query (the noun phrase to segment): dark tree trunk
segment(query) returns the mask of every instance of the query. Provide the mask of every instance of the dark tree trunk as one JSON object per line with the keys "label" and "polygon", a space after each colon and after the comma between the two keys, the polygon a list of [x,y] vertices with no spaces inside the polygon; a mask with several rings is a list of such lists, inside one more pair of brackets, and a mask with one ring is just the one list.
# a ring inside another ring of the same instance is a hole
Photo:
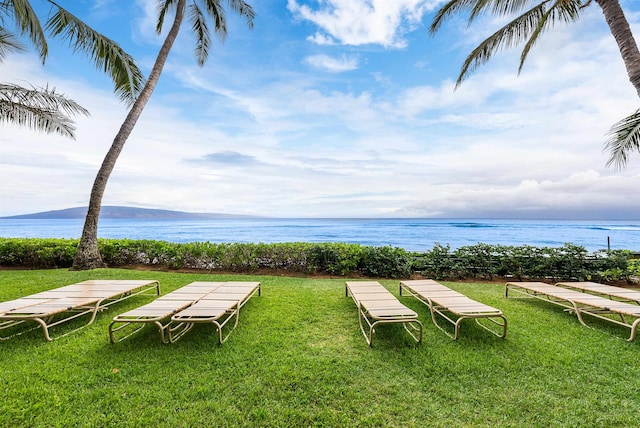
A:
{"label": "dark tree trunk", "polygon": [[146,84],[130,110],[112,144],[95,179],[91,192],[88,210],[78,248],[71,270],[87,270],[105,266],[100,254],[98,247],[97,229],[102,200],[109,177],[115,166],[117,159],[142,112],[149,100],[157,84],[167,58],[179,31],[184,15],[186,0],[179,0],[176,9],[176,15],[171,28],[159,52]]}
{"label": "dark tree trunk", "polygon": [[628,22],[620,5],[618,0],[595,0],[602,10],[610,30],[616,41],[627,71],[629,79],[640,97],[640,52],[629,26]]}

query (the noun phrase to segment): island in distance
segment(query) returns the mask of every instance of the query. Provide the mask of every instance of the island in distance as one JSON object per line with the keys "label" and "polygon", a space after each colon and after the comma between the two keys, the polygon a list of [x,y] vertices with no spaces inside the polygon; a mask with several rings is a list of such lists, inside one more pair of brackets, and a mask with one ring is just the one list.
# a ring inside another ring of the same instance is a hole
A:
{"label": "island in distance", "polygon": [[[257,216],[219,213],[194,213],[178,211],[119,206],[103,206],[101,209],[100,218],[105,219],[165,219],[169,220],[178,219],[187,219],[191,220],[200,219],[239,219],[264,218]],[[75,207],[64,209],[28,214],[0,217],[6,219],[85,219],[88,207]]]}

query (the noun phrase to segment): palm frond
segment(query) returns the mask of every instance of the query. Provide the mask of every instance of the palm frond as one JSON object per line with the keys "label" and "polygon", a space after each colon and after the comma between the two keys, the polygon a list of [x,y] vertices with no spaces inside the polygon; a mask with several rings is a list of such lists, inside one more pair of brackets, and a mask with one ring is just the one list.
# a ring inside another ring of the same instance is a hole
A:
{"label": "palm frond", "polygon": [[223,42],[225,38],[227,33],[225,9],[221,5],[219,0],[205,0],[204,3],[208,15],[214,22],[214,32],[219,38]]}
{"label": "palm frond", "polygon": [[471,9],[475,6],[473,5],[479,1],[477,0],[451,0],[436,12],[436,14],[430,26],[429,32],[433,35],[437,32],[446,19],[462,11]]}
{"label": "palm frond", "polygon": [[164,21],[166,14],[171,8],[175,6],[177,0],[159,0],[157,8],[158,14],[158,19],[156,25],[156,33],[161,34]]}
{"label": "palm frond", "polygon": [[532,47],[534,46],[542,32],[555,24],[556,22],[561,21],[567,23],[577,20],[582,6],[581,1],[565,0],[557,0],[543,15],[529,38],[522,51],[518,71],[519,74],[523,67],[527,57]]}
{"label": "palm frond", "polygon": [[456,83],[457,88],[465,78],[479,66],[487,62],[497,51],[514,46],[529,38],[530,34],[537,28],[538,23],[544,15],[545,11],[545,4],[539,4],[516,18],[501,28],[478,45],[465,60]]}
{"label": "palm frond", "polygon": [[0,123],[6,122],[48,133],[54,133],[71,138],[75,138],[75,128],[72,116],[81,115],[89,115],[88,110],[62,94],[55,93],[55,89],[41,88],[34,88],[30,89],[11,84],[0,84]]}
{"label": "palm frond", "polygon": [[604,151],[608,151],[610,156],[606,164],[607,167],[614,165],[615,169],[619,170],[623,168],[627,165],[629,155],[631,151],[635,150],[640,152],[640,108],[629,116],[614,124],[607,134],[608,140],[606,141]]}
{"label": "palm frond", "polygon": [[498,51],[516,46],[524,42],[525,46],[520,61],[519,72],[529,52],[537,40],[541,32],[559,20],[564,22],[578,19],[579,10],[575,5],[580,3],[579,0],[558,0],[548,9],[548,2],[542,2],[518,16],[501,28],[478,45],[465,60],[456,83],[457,88],[465,78],[479,66],[487,62]]}
{"label": "palm frond", "polygon": [[[436,33],[444,22],[447,19],[454,15],[468,10],[470,15],[468,21],[469,25],[479,16],[485,13],[490,13],[498,16],[511,15],[525,9],[531,2],[531,0],[451,0],[437,11],[429,31],[432,35]],[[551,0],[544,0],[544,4]]]}
{"label": "palm frond", "polygon": [[17,85],[8,83],[0,83],[0,99],[30,106],[38,106],[39,108],[51,110],[61,110],[66,114],[75,116],[80,115],[89,116],[90,112],[74,101],[68,98],[63,94],[57,93],[55,88],[49,89],[48,87],[42,88],[33,87],[30,89]]}
{"label": "palm frond", "polygon": [[12,17],[17,27],[22,35],[26,35],[36,49],[43,63],[45,62],[48,52],[48,47],[45,35],[40,23],[38,16],[32,8],[28,0],[7,0],[2,3],[6,14]]}
{"label": "palm frond", "polygon": [[18,51],[23,51],[27,49],[20,42],[16,36],[12,33],[3,28],[0,27],[0,63],[2,63],[8,54],[8,53]]}
{"label": "palm frond", "polygon": [[80,51],[86,53],[97,68],[109,74],[114,84],[114,91],[120,99],[130,105],[134,102],[142,89],[144,82],[144,77],[132,57],[122,50],[117,43],[94,30],[69,12],[53,3],[57,8],[56,12],[47,21],[46,28],[54,36],[59,36],[68,42],[75,52]]}
{"label": "palm frond", "polygon": [[[192,22],[192,27],[197,39],[197,45],[195,50],[199,66],[202,66],[207,59],[210,46],[210,29],[206,22],[207,16],[214,21],[213,32],[217,35],[221,42],[224,42],[227,34],[227,23],[225,10],[220,0],[203,0],[206,14],[196,5],[195,1],[190,7],[190,19]],[[252,29],[255,15],[253,8],[243,0],[228,0],[228,4],[231,10],[238,13],[245,18],[248,26]]]}
{"label": "palm frond", "polygon": [[255,18],[255,12],[250,4],[249,4],[243,0],[229,0],[229,4],[231,9],[239,14],[240,16],[245,18],[248,27],[253,29],[253,21]]}
{"label": "palm frond", "polygon": [[[476,3],[470,12],[470,16],[468,22],[469,25],[479,16],[486,14],[490,14],[496,16],[509,16],[520,13],[530,7],[532,0],[476,0]],[[539,3],[544,4],[549,2],[552,0],[544,0]]]}
{"label": "palm frond", "polygon": [[210,33],[205,16],[197,5],[194,3],[189,6],[189,18],[192,22],[192,29],[196,36],[196,45],[195,52],[197,60],[199,66],[203,66],[207,59],[211,42]]}

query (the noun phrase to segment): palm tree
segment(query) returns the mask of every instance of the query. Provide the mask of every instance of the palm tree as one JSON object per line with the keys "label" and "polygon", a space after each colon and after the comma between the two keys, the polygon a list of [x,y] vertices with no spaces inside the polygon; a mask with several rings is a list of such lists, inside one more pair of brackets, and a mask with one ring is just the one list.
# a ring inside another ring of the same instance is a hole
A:
{"label": "palm tree", "polygon": [[[120,98],[129,104],[133,102],[142,88],[143,78],[142,74],[131,57],[122,50],[116,43],[97,32],[54,2],[45,0],[53,6],[45,27],[53,37],[59,36],[67,40],[75,52],[80,51],[86,53],[97,68],[105,70],[111,77],[114,83],[114,90]],[[88,115],[88,111],[72,100],[48,88],[27,88],[9,83],[1,83],[0,88],[0,122],[7,122],[49,133],[53,132],[71,138],[76,137],[72,117],[79,114]],[[28,0],[0,0],[0,65],[10,52],[27,50],[20,42],[19,37],[4,26],[12,20],[20,34],[29,38],[44,64],[48,54],[48,45],[40,19],[32,8]]]}
{"label": "palm tree", "polygon": [[[171,27],[161,47],[146,83],[139,96],[133,104],[102,163],[92,187],[88,209],[78,249],[74,258],[72,269],[78,270],[95,268],[104,266],[98,247],[97,236],[97,229],[102,200],[108,179],[115,166],[116,161],[136,123],[154,91],[168,56],[181,27],[187,7],[187,0],[158,0],[159,12],[156,33],[161,33],[166,13],[175,9],[175,16]],[[188,12],[193,31],[196,37],[196,47],[195,51],[198,65],[203,66],[208,57],[211,38],[207,16],[213,20],[215,33],[223,40],[226,35],[226,16],[221,0],[189,0]],[[251,6],[243,0],[226,0],[230,9],[246,19],[247,24],[251,29],[253,25],[254,12]]]}
{"label": "palm tree", "polygon": [[[520,72],[529,53],[541,34],[559,22],[570,23],[578,20],[583,9],[592,5],[593,0],[500,0],[451,0],[436,13],[430,28],[431,35],[436,33],[446,19],[458,13],[469,12],[469,25],[479,16],[488,14],[514,18],[478,45],[465,60],[456,83],[457,88],[464,79],[480,65],[484,64],[499,50],[519,44],[524,44],[520,59],[518,72]],[[628,22],[618,0],[595,0],[602,10],[606,21],[617,44],[631,83],[640,97],[640,52],[629,26]],[[611,127],[605,149],[611,151],[607,166],[614,164],[618,168],[625,167],[629,152],[633,150],[640,151],[640,109]]]}

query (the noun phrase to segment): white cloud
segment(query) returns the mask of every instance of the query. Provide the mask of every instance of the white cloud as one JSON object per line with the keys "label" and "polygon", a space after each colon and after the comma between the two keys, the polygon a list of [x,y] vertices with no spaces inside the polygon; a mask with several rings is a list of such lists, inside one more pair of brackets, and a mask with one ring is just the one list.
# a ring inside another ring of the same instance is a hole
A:
{"label": "white cloud", "polygon": [[319,33],[316,33],[312,36],[307,37],[307,40],[318,45],[326,45],[330,46],[335,44],[335,40],[333,38],[323,34]]}
{"label": "white cloud", "polygon": [[[607,155],[601,152],[604,133],[613,123],[637,107],[637,98],[627,78],[614,42],[603,23],[596,27],[590,19],[580,26],[550,33],[536,46],[522,74],[517,76],[517,51],[501,54],[474,74],[455,92],[451,76],[436,79],[412,66],[421,58],[428,58],[429,66],[454,61],[448,57],[408,55],[410,67],[385,67],[386,57],[359,51],[357,61],[338,46],[331,47],[334,57],[316,57],[317,65],[333,59],[335,68],[357,67],[349,74],[323,73],[299,64],[314,54],[294,46],[307,45],[303,36],[274,45],[273,62],[263,57],[226,64],[224,60],[197,69],[188,46],[183,63],[181,55],[172,56],[159,85],[121,155],[106,190],[104,205],[129,205],[200,212],[219,212],[281,216],[401,216],[452,215],[472,217],[481,213],[542,215],[546,212],[632,212],[638,208],[636,196],[640,178],[640,155],[633,153],[629,167],[618,173],[604,167]],[[84,79],[47,71],[31,56],[17,56],[2,65],[3,80],[50,84],[91,110],[92,117],[78,119],[78,140],[73,141],[3,125],[0,143],[0,216],[85,205],[96,172],[127,111],[108,90],[101,90],[91,83],[99,71]]]}
{"label": "white cloud", "polygon": [[317,68],[327,71],[336,73],[354,70],[358,68],[358,61],[354,58],[348,58],[344,55],[340,58],[336,59],[327,55],[313,55],[305,58],[305,62]]}
{"label": "white cloud", "polygon": [[[426,12],[433,10],[440,1],[411,0],[327,0],[319,4],[320,9],[316,10],[295,0],[288,0],[287,8],[298,17],[311,22],[315,24],[332,38],[337,40],[346,45],[352,45],[379,44],[385,47],[401,48],[406,46],[406,40],[402,37],[421,23],[422,18]],[[313,36],[312,41],[322,44],[329,40],[325,34],[317,33]]]}
{"label": "white cloud", "polygon": [[[134,35],[140,36],[145,42],[159,45],[162,39],[156,33],[156,27],[158,15],[157,3],[144,0],[135,0],[138,9],[142,11],[142,13],[138,18],[134,19],[135,24],[134,29]],[[168,30],[168,25],[171,22],[166,20],[171,18],[170,16],[165,18],[164,28],[165,34]]]}
{"label": "white cloud", "polygon": [[570,218],[587,218],[595,213],[620,214],[620,218],[631,215],[637,216],[640,212],[640,208],[636,202],[629,198],[640,184],[640,175],[627,176],[603,175],[593,170],[589,170],[564,176],[557,180],[524,180],[514,186],[464,186],[454,185],[434,186],[431,190],[431,196],[422,202],[405,207],[401,212],[417,214],[424,213],[437,214],[467,213],[472,210],[480,217],[491,215],[518,217],[546,215],[556,217],[565,215]]}

